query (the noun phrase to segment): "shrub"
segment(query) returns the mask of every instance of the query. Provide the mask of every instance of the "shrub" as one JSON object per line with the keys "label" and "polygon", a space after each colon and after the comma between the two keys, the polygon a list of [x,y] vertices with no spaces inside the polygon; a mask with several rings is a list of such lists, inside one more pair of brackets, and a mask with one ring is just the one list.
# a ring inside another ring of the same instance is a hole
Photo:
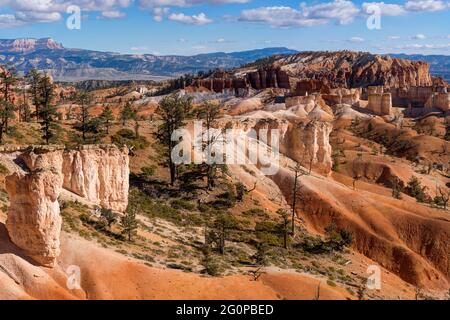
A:
{"label": "shrub", "polygon": [[262,242],[263,243],[258,243],[256,249],[258,250],[257,251],[254,257],[257,265],[264,266],[268,265],[268,257],[269,247],[266,243]]}
{"label": "shrub", "polygon": [[157,167],[155,165],[151,165],[149,166],[145,166],[141,168],[142,173],[147,177],[150,177],[154,175]]}
{"label": "shrub", "polygon": [[408,183],[407,188],[408,191],[411,196],[415,198],[419,202],[425,202],[426,198],[425,192],[425,187],[422,187],[420,180],[415,176],[412,176]]}
{"label": "shrub", "polygon": [[215,258],[210,252],[209,250],[205,248],[204,251],[204,257],[201,263],[204,268],[204,273],[205,271],[208,275],[215,276],[219,276],[221,273],[221,268],[219,264]]}
{"label": "shrub", "polygon": [[145,148],[149,146],[149,142],[142,136],[137,137],[134,131],[129,129],[121,129],[114,135],[111,138],[112,143],[117,145],[120,147],[125,145],[136,150],[144,149]]}
{"label": "shrub", "polygon": [[262,222],[257,222],[255,228],[257,238],[262,242],[273,246],[281,246],[283,243],[282,238],[280,235],[279,225],[277,223],[270,221],[260,221]]}
{"label": "shrub", "polygon": [[180,199],[176,199],[171,201],[171,207],[175,209],[184,209],[190,211],[191,211],[195,210],[196,206],[192,203],[186,200]]}
{"label": "shrub", "polygon": [[9,169],[7,167],[0,163],[0,174],[4,174],[5,175],[10,173]]}

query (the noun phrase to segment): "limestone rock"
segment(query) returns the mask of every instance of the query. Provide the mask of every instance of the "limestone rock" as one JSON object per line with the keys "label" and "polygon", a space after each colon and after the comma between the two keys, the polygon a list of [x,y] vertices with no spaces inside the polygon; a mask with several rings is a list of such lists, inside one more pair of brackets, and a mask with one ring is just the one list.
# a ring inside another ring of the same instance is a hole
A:
{"label": "limestone rock", "polygon": [[[279,148],[280,152],[285,155],[298,162],[303,166],[307,168],[311,165],[311,169],[319,173],[327,176],[331,173],[332,163],[332,148],[330,144],[329,139],[333,127],[331,123],[326,121],[306,120],[308,123],[291,123],[285,120],[279,119],[263,119],[256,123],[254,128],[257,132],[261,129],[267,129],[269,133],[271,129],[277,129],[280,137]],[[270,141],[267,142],[272,145]]]}
{"label": "limestone rock", "polygon": [[32,258],[37,262],[45,266],[53,266],[60,251],[60,244],[59,239],[62,221],[60,215],[58,197],[62,189],[63,178],[61,170],[62,158],[62,151],[56,150],[40,149],[37,154],[31,150],[26,152],[21,158],[27,165],[28,172],[16,172],[6,177],[5,184],[10,202],[6,226],[11,241],[26,252]]}
{"label": "limestone rock", "polygon": [[284,57],[276,61],[275,63],[282,66],[282,70],[286,70],[290,77],[301,79],[319,80],[330,85],[333,88],[344,87],[349,88],[364,87],[376,85],[382,85],[388,87],[432,86],[432,79],[429,73],[429,66],[426,62],[418,61],[413,61],[372,54],[365,52],[340,51],[336,52],[305,52]]}
{"label": "limestone rock", "polygon": [[124,149],[122,150],[112,145],[90,146],[84,145],[75,150],[68,150],[63,153],[63,164],[62,171],[64,175],[64,180],[63,187],[97,205],[117,211],[125,211],[128,204],[129,176],[129,162],[128,151]]}
{"label": "limestone rock", "polygon": [[374,93],[368,95],[368,102],[367,109],[378,115],[391,115],[392,104],[392,100],[391,93]]}
{"label": "limestone rock", "polygon": [[329,139],[332,129],[332,124],[328,122],[318,121],[311,121],[304,126],[300,125],[293,126],[288,132],[286,138],[287,155],[309,169],[310,164],[314,171],[328,176],[331,172],[332,164],[332,150]]}

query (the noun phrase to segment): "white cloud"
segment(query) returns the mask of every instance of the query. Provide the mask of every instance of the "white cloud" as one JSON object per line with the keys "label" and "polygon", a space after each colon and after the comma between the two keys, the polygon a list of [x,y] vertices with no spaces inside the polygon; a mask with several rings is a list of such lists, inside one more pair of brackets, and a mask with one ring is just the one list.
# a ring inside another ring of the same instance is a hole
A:
{"label": "white cloud", "polygon": [[366,2],[362,4],[362,8],[365,13],[370,14],[374,14],[373,7],[374,5],[378,8],[381,15],[386,16],[398,16],[403,15],[407,12],[406,11],[402,5],[394,4],[389,4],[382,2],[370,2],[368,3]]}
{"label": "white cloud", "polygon": [[348,24],[352,22],[357,14],[361,11],[350,1],[344,0],[336,0],[332,2],[308,6],[304,3],[301,4],[301,10],[307,17],[315,19],[321,19],[334,20],[341,24]]}
{"label": "white cloud", "polygon": [[216,40],[217,43],[223,43],[227,41],[223,38],[219,38],[217,39]]}
{"label": "white cloud", "polygon": [[360,37],[352,37],[346,41],[354,43],[360,43],[365,41],[365,39]]}
{"label": "white cloud", "polygon": [[12,27],[21,26],[32,23],[51,22],[60,20],[70,5],[75,5],[80,7],[82,11],[98,11],[102,13],[102,17],[107,18],[118,18],[124,16],[117,8],[127,8],[134,0],[0,0],[1,7],[9,8],[11,13],[0,15],[0,25],[3,27]]}
{"label": "white cloud", "polygon": [[446,49],[450,48],[450,43],[446,44],[420,44],[414,43],[416,44],[407,44],[402,46],[398,46],[397,49],[428,49],[432,50],[441,49]]}
{"label": "white cloud", "polygon": [[388,40],[398,40],[402,38],[399,36],[388,36]]}
{"label": "white cloud", "polygon": [[12,28],[21,26],[24,24],[23,22],[16,19],[15,15],[9,14],[0,14],[0,28]]}
{"label": "white cloud", "polygon": [[168,14],[170,10],[169,8],[160,8],[158,7],[153,9],[153,17],[155,21],[160,22],[161,22],[166,15],[168,15]]}
{"label": "white cloud", "polygon": [[135,47],[131,47],[130,50],[136,52],[140,52],[147,51],[148,49],[148,47],[144,46],[133,46]]}
{"label": "white cloud", "polygon": [[102,17],[110,19],[117,19],[125,17],[126,14],[125,13],[118,10],[114,10],[110,11],[103,11],[102,13]]}
{"label": "white cloud", "polygon": [[252,0],[139,0],[138,2],[140,7],[143,8],[167,7],[187,7],[195,5],[214,4],[212,5],[235,4],[241,4],[250,2]]}
{"label": "white cloud", "polygon": [[301,4],[299,10],[284,6],[262,7],[254,9],[243,10],[238,20],[241,21],[259,23],[265,23],[275,27],[306,27],[326,24],[331,22],[335,22],[339,24],[347,24],[351,23],[360,11],[351,1],[343,0],[336,0],[332,2],[313,5],[309,6],[304,3]]}
{"label": "white cloud", "polygon": [[423,34],[417,34],[413,36],[412,35],[411,39],[416,40],[421,40],[426,39],[426,36]]}
{"label": "white cloud", "polygon": [[406,10],[411,11],[419,12],[434,11],[439,11],[444,10],[449,7],[448,6],[444,1],[438,0],[410,0],[406,2],[404,6]]}
{"label": "white cloud", "polygon": [[184,24],[199,25],[203,25],[213,23],[213,20],[208,18],[205,13],[199,13],[198,15],[194,15],[190,16],[183,13],[171,13],[168,18],[169,20],[179,22]]}

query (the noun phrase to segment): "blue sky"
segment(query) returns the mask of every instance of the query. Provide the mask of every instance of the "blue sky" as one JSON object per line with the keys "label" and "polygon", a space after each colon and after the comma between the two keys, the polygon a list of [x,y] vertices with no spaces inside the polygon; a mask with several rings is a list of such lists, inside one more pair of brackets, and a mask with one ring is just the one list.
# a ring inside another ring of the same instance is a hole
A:
{"label": "blue sky", "polygon": [[[238,51],[266,47],[282,46],[299,50],[333,50],[346,49],[385,53],[397,53],[450,54],[450,3],[446,0],[367,1],[331,0],[312,1],[246,0],[0,0],[0,38],[51,37],[67,47],[126,53],[180,54],[184,55],[220,51]],[[81,10],[81,30],[69,30],[66,26],[68,5],[77,5]],[[381,28],[369,30],[366,23],[369,15],[374,13],[374,4],[380,14]]]}

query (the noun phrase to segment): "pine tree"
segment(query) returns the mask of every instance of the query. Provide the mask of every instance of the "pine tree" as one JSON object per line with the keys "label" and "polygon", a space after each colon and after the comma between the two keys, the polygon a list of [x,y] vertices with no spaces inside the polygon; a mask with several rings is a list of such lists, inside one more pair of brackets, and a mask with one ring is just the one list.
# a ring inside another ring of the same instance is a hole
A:
{"label": "pine tree", "polygon": [[106,132],[106,134],[109,134],[109,130],[111,126],[111,124],[114,120],[114,116],[112,111],[110,107],[108,106],[106,106],[103,110],[100,116],[101,123],[105,126]]}
{"label": "pine tree", "polygon": [[82,91],[77,94],[76,99],[77,102],[80,108],[79,123],[76,124],[75,128],[81,132],[82,134],[82,139],[83,143],[86,143],[87,139],[87,135],[89,131],[91,118],[88,109],[91,103],[92,99],[88,92]]}
{"label": "pine tree", "polygon": [[123,230],[122,231],[127,237],[128,241],[132,241],[138,227],[138,222],[136,218],[136,217],[138,210],[138,205],[136,204],[129,204],[127,209],[125,213],[121,218],[120,224]]}
{"label": "pine tree", "polygon": [[35,107],[35,111],[34,114],[38,120],[39,114],[39,109],[41,104],[40,95],[40,90],[39,90],[42,77],[40,73],[35,69],[34,68],[30,70],[26,76],[27,82],[30,87],[30,93],[32,98],[32,102]]}
{"label": "pine tree", "polygon": [[212,156],[215,146],[218,142],[218,140],[223,139],[223,134],[213,134],[214,125],[215,126],[220,115],[220,109],[219,105],[214,103],[206,102],[200,109],[198,113],[199,117],[203,119],[207,137],[202,149],[202,151],[206,151],[207,157],[208,155],[207,163],[205,163],[206,170],[207,184],[208,189],[211,190],[214,188],[218,170],[219,164],[213,162]]}
{"label": "pine tree", "polygon": [[278,209],[277,212],[277,213],[281,218],[282,219],[281,230],[283,237],[283,246],[286,250],[288,248],[289,234],[289,214],[286,210],[282,209]]}
{"label": "pine tree", "polygon": [[408,183],[407,187],[410,195],[420,202],[424,202],[425,201],[426,197],[424,190],[426,188],[422,187],[420,180],[415,176],[412,176]]}
{"label": "pine tree", "polygon": [[226,241],[229,234],[229,230],[237,227],[238,222],[231,214],[227,213],[223,213],[218,215],[214,222],[214,229],[215,239],[220,254],[224,254],[225,252]]}
{"label": "pine tree", "polygon": [[125,126],[127,121],[130,120],[134,119],[134,118],[136,115],[136,111],[134,110],[129,102],[126,102],[121,112],[120,117],[122,124],[122,126]]}
{"label": "pine tree", "polygon": [[13,93],[14,87],[17,83],[17,79],[13,71],[5,69],[0,74],[0,81],[1,85],[0,90],[2,96],[0,102],[0,142],[2,142],[3,134],[8,132],[9,120],[15,118],[14,112],[16,108],[13,102]]}
{"label": "pine tree", "polygon": [[51,80],[47,75],[41,78],[39,85],[39,112],[37,116],[40,121],[41,129],[43,133],[42,137],[45,141],[48,145],[50,141],[54,136],[54,131],[57,127],[56,120],[58,115],[56,107],[52,104],[54,96],[54,87]]}
{"label": "pine tree", "polygon": [[172,141],[172,134],[178,129],[185,125],[184,121],[186,117],[185,111],[185,102],[183,98],[176,96],[167,96],[161,100],[157,109],[156,114],[162,122],[156,133],[156,138],[163,147],[165,156],[170,172],[170,182],[173,186],[177,177],[177,167],[172,158],[172,151],[176,145],[174,141]]}

